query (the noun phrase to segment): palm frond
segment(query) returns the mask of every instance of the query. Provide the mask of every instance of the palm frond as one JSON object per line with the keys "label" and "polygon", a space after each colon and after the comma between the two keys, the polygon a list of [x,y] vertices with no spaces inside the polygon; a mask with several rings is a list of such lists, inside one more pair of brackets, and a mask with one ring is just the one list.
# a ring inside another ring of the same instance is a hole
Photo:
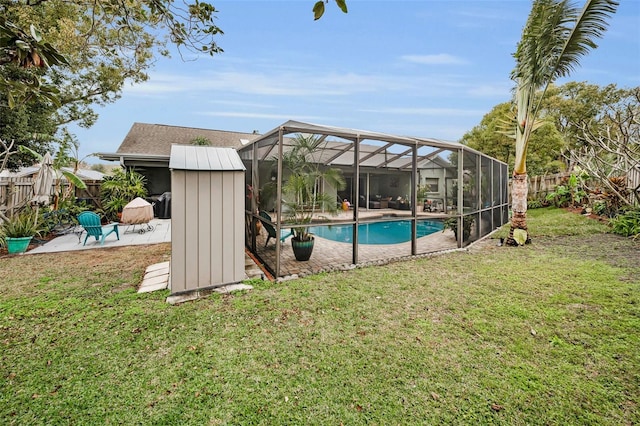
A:
{"label": "palm frond", "polygon": [[534,3],[515,54],[516,64],[511,77],[521,85],[531,86],[534,90],[543,89],[543,93],[549,84],[557,78],[568,75],[579,63],[580,58],[586,55],[589,50],[597,47],[593,39],[602,37],[607,28],[607,19],[617,10],[618,2],[614,0],[587,0],[583,8],[579,9],[566,0],[538,0]]}
{"label": "palm frond", "polygon": [[595,38],[601,38],[606,30],[608,25],[607,20],[611,15],[615,13],[619,4],[617,0],[588,0],[581,11],[576,17],[575,25],[566,38],[566,42],[557,57],[556,65],[553,70],[553,79],[568,75],[579,64],[579,60],[588,53],[589,49],[594,49],[598,46],[594,41]]}

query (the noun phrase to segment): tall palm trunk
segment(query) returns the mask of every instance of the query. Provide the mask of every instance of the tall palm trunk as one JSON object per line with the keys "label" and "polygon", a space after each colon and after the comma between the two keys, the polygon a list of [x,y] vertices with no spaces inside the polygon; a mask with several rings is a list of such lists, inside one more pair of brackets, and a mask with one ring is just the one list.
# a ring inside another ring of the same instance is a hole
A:
{"label": "tall palm trunk", "polygon": [[516,82],[516,110],[517,121],[515,128],[516,155],[512,183],[512,218],[509,236],[506,241],[506,245],[517,245],[530,242],[526,219],[528,188],[526,164],[527,147],[530,136],[542,123],[537,119],[542,99],[549,85],[558,77],[567,76],[589,50],[597,47],[593,40],[602,36],[607,26],[606,19],[616,11],[619,2],[612,0],[586,0],[582,10],[575,7],[567,0],[535,0],[515,54],[516,66],[511,76]]}

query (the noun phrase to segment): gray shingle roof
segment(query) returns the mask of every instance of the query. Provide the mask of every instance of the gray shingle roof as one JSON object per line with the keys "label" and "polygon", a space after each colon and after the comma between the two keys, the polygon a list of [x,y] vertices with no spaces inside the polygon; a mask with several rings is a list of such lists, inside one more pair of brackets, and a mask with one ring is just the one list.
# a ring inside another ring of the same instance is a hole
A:
{"label": "gray shingle roof", "polygon": [[164,155],[169,158],[172,144],[179,144],[190,145],[192,140],[198,137],[204,137],[211,141],[211,146],[220,147],[229,147],[238,149],[243,146],[242,139],[249,142],[261,135],[258,134],[215,130],[157,124],[134,123],[123,141],[116,152],[119,154],[134,154],[157,155]]}

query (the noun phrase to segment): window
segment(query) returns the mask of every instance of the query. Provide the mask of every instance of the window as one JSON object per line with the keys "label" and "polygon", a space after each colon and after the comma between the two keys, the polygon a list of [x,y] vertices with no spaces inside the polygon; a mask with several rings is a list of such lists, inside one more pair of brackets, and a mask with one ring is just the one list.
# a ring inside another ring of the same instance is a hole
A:
{"label": "window", "polygon": [[426,178],[425,181],[425,185],[427,189],[427,192],[432,193],[438,193],[439,191],[439,178]]}

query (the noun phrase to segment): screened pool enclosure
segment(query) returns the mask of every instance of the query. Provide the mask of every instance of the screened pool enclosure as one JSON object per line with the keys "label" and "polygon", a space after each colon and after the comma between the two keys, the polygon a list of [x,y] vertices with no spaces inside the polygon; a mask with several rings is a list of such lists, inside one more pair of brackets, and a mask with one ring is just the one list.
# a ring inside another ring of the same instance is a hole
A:
{"label": "screened pool enclosure", "polygon": [[[348,268],[354,265],[383,263],[392,260],[463,247],[484,236],[508,221],[508,165],[460,144],[433,139],[399,136],[359,130],[289,121],[237,150],[246,168],[245,227],[245,244],[275,277]],[[291,214],[297,194],[291,192],[291,182],[301,173],[292,168],[289,154],[295,151],[300,139],[313,141],[313,151],[307,151],[303,160],[318,172],[309,192],[313,192],[313,202],[305,204],[303,215]],[[294,257],[291,232],[302,229],[313,234],[313,251],[308,261],[299,261]],[[330,171],[341,176],[339,184],[325,177]]]}

